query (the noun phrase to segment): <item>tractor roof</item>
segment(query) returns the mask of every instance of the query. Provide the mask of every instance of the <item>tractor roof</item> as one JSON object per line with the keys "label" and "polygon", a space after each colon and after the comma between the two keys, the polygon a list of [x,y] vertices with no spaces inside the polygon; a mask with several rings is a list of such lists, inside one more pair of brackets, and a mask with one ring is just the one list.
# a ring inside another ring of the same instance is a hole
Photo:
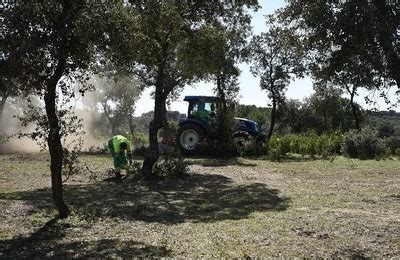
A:
{"label": "tractor roof", "polygon": [[185,96],[184,101],[189,101],[187,102],[196,101],[207,102],[214,101],[218,100],[218,97],[212,96]]}

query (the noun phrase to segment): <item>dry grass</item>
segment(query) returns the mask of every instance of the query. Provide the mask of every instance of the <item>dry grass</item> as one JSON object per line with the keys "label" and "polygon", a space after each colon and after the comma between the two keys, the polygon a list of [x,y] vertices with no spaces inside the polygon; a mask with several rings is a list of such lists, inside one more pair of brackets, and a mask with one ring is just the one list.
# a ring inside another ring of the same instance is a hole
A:
{"label": "dry grass", "polygon": [[[101,182],[91,182],[84,176],[77,176],[65,185],[65,198],[75,214],[65,220],[57,220],[51,198],[47,157],[44,153],[32,155],[0,155],[0,240],[1,258],[20,257],[114,257],[137,256],[242,257],[275,257],[279,256],[320,257],[387,258],[400,256],[400,164],[399,160],[373,161],[357,161],[338,158],[332,162],[324,161],[291,160],[280,163],[257,160],[238,160],[219,161],[200,159],[190,159],[192,176],[182,180],[167,180],[151,183],[128,178],[123,183]],[[85,161],[99,174],[99,179],[112,164],[111,159],[107,157],[85,156]]]}

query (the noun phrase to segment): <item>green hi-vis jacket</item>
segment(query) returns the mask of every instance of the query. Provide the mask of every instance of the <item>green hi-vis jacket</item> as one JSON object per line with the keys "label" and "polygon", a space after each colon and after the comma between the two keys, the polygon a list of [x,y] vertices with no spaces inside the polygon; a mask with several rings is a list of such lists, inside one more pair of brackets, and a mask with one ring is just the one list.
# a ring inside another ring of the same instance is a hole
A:
{"label": "green hi-vis jacket", "polygon": [[110,147],[109,147],[113,154],[119,154],[124,151],[121,151],[121,145],[122,143],[126,143],[127,146],[126,147],[127,153],[130,154],[131,152],[131,146],[129,141],[128,140],[128,139],[121,135],[117,135],[113,137],[112,138],[109,142],[109,146],[112,146]]}

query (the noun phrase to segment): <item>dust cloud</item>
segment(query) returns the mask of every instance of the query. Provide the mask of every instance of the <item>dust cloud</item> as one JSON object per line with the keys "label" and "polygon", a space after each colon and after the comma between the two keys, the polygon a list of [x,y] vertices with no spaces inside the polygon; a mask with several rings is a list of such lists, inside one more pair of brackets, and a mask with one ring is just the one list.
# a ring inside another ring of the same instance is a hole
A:
{"label": "dust cloud", "polygon": [[[35,126],[33,124],[26,128],[22,127],[20,121],[13,116],[17,113],[6,106],[0,125],[0,154],[21,153],[36,153],[41,151],[41,147],[34,141],[27,137],[19,138],[15,136],[18,132],[29,132],[29,130],[33,130]],[[85,133],[78,136],[70,136],[63,140],[63,145],[69,144],[78,138],[82,138],[83,142],[82,150],[87,150],[93,147],[103,147],[106,141],[101,138],[97,138],[91,134],[93,131],[92,127],[93,119],[96,116],[90,111],[77,109],[75,112],[78,117],[79,118],[83,119],[83,130]],[[12,137],[6,139],[4,138],[4,134]]]}
{"label": "dust cloud", "polygon": [[[26,137],[22,138],[12,137],[8,138],[5,143],[4,136],[2,139],[0,136],[0,154],[15,153],[34,153],[40,151],[40,147],[37,143],[30,139]],[[8,111],[6,106],[5,111],[2,119],[0,123],[0,134],[3,135],[5,134],[9,136],[12,136],[18,133],[22,128],[20,124],[19,120],[13,117],[14,113]],[[28,130],[30,129],[25,129]]]}

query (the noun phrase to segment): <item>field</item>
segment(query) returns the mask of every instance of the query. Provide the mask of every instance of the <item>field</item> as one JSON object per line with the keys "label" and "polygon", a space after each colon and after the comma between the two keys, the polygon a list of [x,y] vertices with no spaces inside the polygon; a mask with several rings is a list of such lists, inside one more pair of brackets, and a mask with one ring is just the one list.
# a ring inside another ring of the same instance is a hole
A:
{"label": "field", "polygon": [[51,196],[47,154],[16,155],[0,155],[0,257],[129,257],[133,256],[184,257],[311,257],[400,258],[400,161],[396,159],[380,161],[366,161],[350,160],[340,157],[332,161],[296,159],[275,163],[269,161],[240,159],[224,161],[200,159],[189,159],[191,176],[185,179],[176,180],[172,179],[150,183],[129,177],[121,183],[101,181],[107,168],[111,168],[112,162],[109,157],[87,156],[83,158],[97,173],[99,181],[92,181],[86,176],[76,176],[66,183],[64,195],[73,212],[72,216],[64,220],[57,220]]}

